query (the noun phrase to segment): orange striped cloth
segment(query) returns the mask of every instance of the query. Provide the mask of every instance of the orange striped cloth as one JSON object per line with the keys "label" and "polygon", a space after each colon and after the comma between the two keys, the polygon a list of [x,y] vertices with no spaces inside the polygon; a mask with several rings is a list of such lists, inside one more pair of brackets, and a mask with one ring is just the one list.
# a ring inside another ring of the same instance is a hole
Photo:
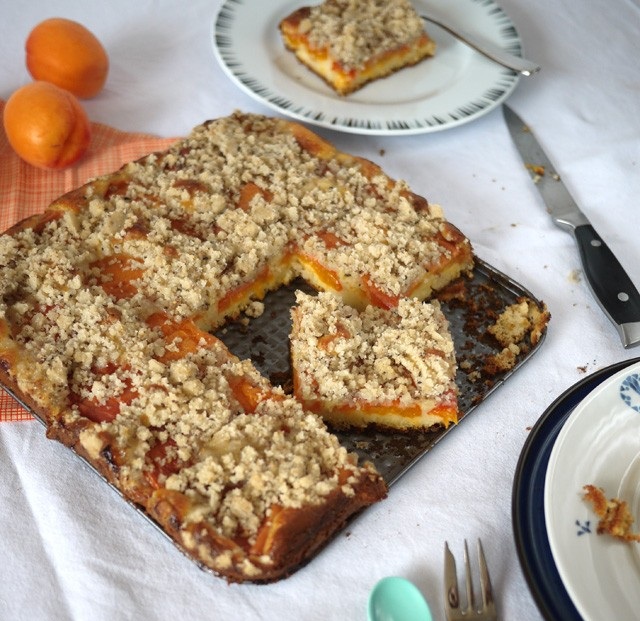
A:
{"label": "orange striped cloth", "polygon": [[[77,165],[61,171],[54,171],[38,169],[27,164],[18,157],[12,149],[0,123],[0,231],[4,230],[26,217],[43,211],[48,204],[61,195],[83,184],[93,177],[115,171],[125,163],[136,159],[150,152],[166,149],[176,138],[167,139],[139,133],[128,133],[97,123],[92,123],[92,136],[90,148],[87,153]],[[5,421],[31,420],[32,416],[4,391],[0,391],[0,422]],[[4,102],[0,100],[0,118],[4,107]]]}

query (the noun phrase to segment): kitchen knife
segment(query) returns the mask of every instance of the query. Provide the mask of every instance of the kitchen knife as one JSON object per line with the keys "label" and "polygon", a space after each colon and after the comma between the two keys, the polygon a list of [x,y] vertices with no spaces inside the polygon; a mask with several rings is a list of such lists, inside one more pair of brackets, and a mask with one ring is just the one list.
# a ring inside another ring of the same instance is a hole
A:
{"label": "kitchen knife", "polygon": [[542,196],[553,220],[559,227],[572,233],[577,243],[587,281],[597,301],[605,313],[616,327],[625,348],[637,345],[640,341],[640,294],[622,266],[573,199],[531,131],[515,112],[503,104],[503,112],[508,128],[525,165]]}

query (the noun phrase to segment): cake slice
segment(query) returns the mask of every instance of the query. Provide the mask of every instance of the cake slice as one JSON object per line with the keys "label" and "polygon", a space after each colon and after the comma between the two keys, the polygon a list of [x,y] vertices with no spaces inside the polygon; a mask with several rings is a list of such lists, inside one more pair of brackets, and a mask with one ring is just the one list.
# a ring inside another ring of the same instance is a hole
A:
{"label": "cake slice", "polygon": [[396,308],[384,309],[370,305],[361,312],[345,304],[337,296],[324,292],[314,297],[297,291],[297,305],[292,309],[293,329],[290,337],[295,397],[308,409],[322,415],[327,422],[339,428],[375,426],[404,430],[447,426],[458,419],[457,392],[455,383],[456,365],[454,347],[447,320],[441,310],[438,302],[426,303],[413,298],[402,298]]}
{"label": "cake slice", "polygon": [[[345,303],[359,309],[372,305],[387,309],[396,307],[402,298],[411,297],[426,299],[471,269],[473,265],[472,247],[467,238],[453,225],[445,219],[439,206],[427,203],[411,193],[402,195],[402,183],[397,183],[393,189],[382,191],[380,183],[385,177],[369,178],[364,174],[360,183],[370,196],[360,196],[352,191],[351,184],[335,185],[346,195],[356,196],[367,209],[359,209],[356,201],[344,211],[349,217],[339,217],[323,230],[314,232],[299,242],[296,255],[298,271],[307,281],[318,289],[338,293]],[[361,176],[354,168],[353,177]]]}
{"label": "cake slice", "polygon": [[382,78],[404,67],[415,64],[435,53],[435,43],[424,30],[422,20],[408,0],[327,0],[320,5],[298,9],[280,22],[280,30],[286,47],[293,52],[300,61],[320,76],[342,96],[358,89],[370,81]]}

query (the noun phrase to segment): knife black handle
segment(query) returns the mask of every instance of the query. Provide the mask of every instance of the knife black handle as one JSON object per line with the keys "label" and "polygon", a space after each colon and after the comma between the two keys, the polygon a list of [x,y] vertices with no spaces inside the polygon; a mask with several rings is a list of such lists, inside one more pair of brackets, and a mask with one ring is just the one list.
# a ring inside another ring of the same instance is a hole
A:
{"label": "knife black handle", "polygon": [[603,309],[616,324],[621,325],[634,322],[640,322],[640,294],[620,263],[610,249],[589,223],[575,228],[573,232],[578,245],[586,277],[593,292]]}

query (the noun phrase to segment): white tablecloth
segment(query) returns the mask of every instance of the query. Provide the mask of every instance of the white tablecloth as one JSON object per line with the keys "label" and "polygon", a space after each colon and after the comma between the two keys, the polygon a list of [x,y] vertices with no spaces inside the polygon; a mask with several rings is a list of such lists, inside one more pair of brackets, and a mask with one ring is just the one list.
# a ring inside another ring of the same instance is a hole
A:
{"label": "white tablecloth", "polygon": [[[390,175],[406,179],[415,191],[444,206],[446,214],[471,240],[478,255],[517,280],[546,302],[553,316],[546,341],[538,353],[391,489],[389,498],[366,511],[306,567],[288,579],[272,585],[230,585],[196,568],[63,446],[45,439],[43,429],[37,422],[0,423],[0,618],[37,620],[192,619],[364,620],[369,589],[384,575],[402,575],[414,581],[429,600],[436,619],[443,619],[442,566],[444,540],[460,553],[463,539],[482,537],[493,580],[501,618],[528,621],[542,618],[526,584],[516,553],[511,518],[511,494],[516,463],[531,427],[553,399],[585,375],[618,361],[640,355],[640,348],[626,350],[586,286],[573,238],[552,223],[515,150],[499,109],[475,121],[445,132],[406,137],[367,137],[320,131],[341,148],[379,162]],[[640,286],[640,206],[640,71],[638,37],[640,6],[637,0],[575,2],[571,0],[502,0],[501,4],[519,28],[527,55],[543,64],[542,73],[522,80],[509,102],[535,131],[580,205]],[[0,97],[4,99],[30,79],[24,65],[24,42],[31,27],[48,16],[64,16],[80,21],[96,33],[110,53],[111,69],[105,91],[85,105],[91,119],[125,130],[177,137],[205,119],[225,115],[236,109],[266,113],[270,110],[243,93],[228,79],[213,58],[210,31],[220,0],[75,2],[71,0],[0,1]],[[258,11],[269,0],[254,0]]]}

